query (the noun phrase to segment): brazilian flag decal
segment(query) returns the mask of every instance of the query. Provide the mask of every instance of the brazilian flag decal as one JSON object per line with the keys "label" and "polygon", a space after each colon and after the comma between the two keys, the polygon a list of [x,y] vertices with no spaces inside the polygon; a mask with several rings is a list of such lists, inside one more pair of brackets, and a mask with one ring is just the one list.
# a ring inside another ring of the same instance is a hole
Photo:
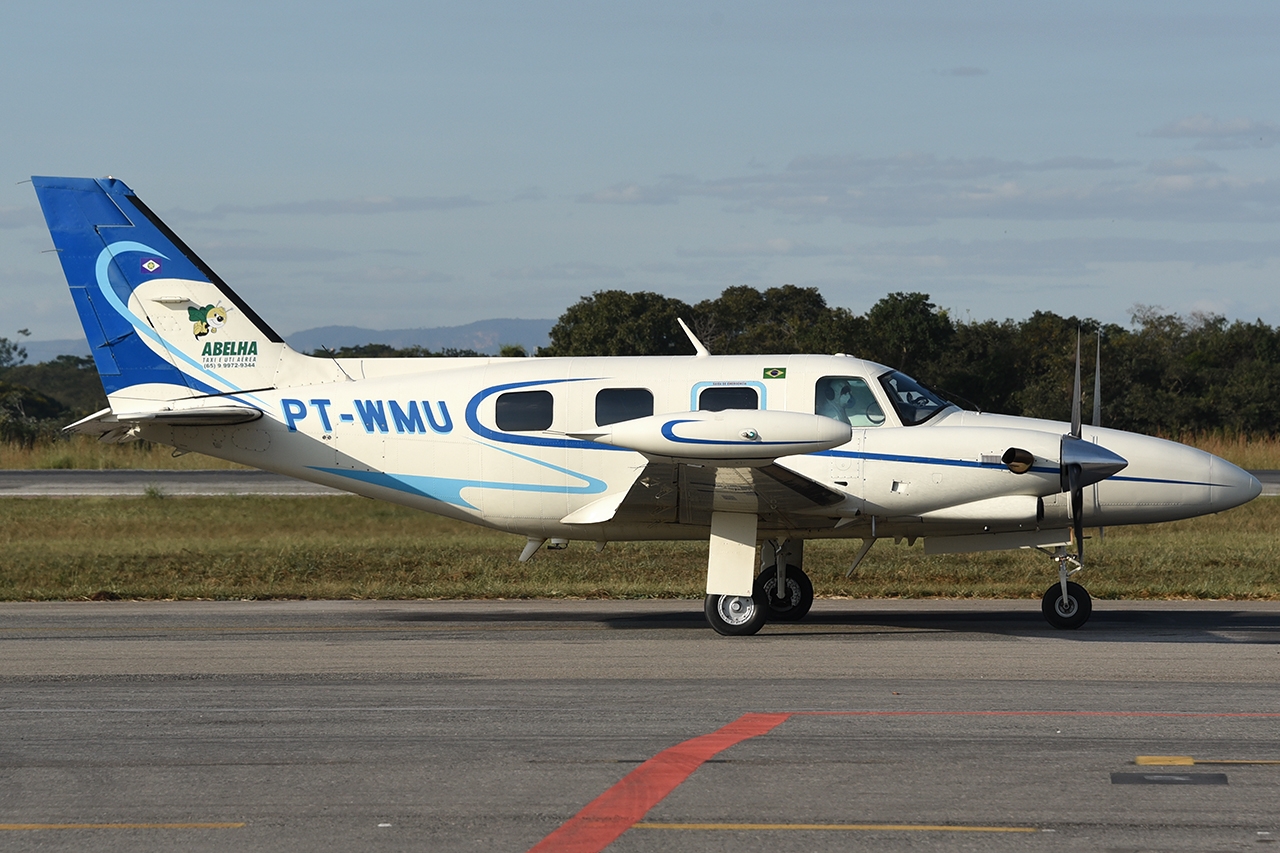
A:
{"label": "brazilian flag decal", "polygon": [[782,379],[786,377],[786,368],[765,368],[763,371],[763,378],[768,379]]}

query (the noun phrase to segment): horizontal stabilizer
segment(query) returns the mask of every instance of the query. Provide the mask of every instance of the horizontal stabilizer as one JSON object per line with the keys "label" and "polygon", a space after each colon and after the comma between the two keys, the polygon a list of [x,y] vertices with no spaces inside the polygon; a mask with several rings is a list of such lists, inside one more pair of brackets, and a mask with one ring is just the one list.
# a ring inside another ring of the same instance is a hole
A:
{"label": "horizontal stabilizer", "polygon": [[104,409],[64,428],[65,432],[96,436],[108,443],[132,440],[138,436],[139,427],[145,424],[159,424],[173,426],[214,426],[244,424],[262,418],[263,412],[256,408],[240,405],[219,405],[129,413],[113,413],[111,409]]}

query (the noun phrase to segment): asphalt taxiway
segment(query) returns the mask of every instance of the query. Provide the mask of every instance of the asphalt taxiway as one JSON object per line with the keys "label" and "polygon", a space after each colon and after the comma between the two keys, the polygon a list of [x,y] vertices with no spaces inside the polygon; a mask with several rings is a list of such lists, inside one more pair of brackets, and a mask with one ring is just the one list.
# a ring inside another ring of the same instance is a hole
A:
{"label": "asphalt taxiway", "polygon": [[[0,605],[0,844],[7,850],[736,850],[1230,850],[1280,842],[1280,765],[1259,763],[1280,758],[1280,604],[1220,602],[1097,602],[1093,619],[1079,632],[1058,632],[1042,623],[1038,602],[820,601],[800,626],[768,626],[758,637],[723,639],[705,627],[698,602],[559,602],[124,602]],[[1190,756],[1195,764],[1139,765],[1139,755]]]}

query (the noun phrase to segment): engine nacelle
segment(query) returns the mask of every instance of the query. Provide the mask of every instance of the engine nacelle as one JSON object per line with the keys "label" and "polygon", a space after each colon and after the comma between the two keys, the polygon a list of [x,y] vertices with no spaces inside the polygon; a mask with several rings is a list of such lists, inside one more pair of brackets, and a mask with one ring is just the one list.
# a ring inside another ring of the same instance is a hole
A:
{"label": "engine nacelle", "polygon": [[592,432],[574,433],[575,437],[636,451],[656,460],[715,465],[756,466],[767,464],[780,457],[818,452],[847,444],[853,435],[850,425],[823,416],[783,411],[755,410],[727,410],[719,412],[701,411],[654,415],[611,425]]}

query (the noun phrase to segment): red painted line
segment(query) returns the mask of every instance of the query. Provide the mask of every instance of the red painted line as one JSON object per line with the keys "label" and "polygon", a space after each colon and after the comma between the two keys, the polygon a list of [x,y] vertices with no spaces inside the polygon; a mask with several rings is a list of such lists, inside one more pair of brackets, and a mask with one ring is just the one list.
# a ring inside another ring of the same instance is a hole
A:
{"label": "red painted line", "polygon": [[714,732],[696,737],[664,750],[642,764],[530,849],[529,853],[598,853],[620,836],[704,763],[722,751],[745,740],[768,733],[792,715],[785,713],[767,714],[749,713]]}
{"label": "red painted line", "polygon": [[1190,719],[1213,718],[1249,719],[1280,719],[1280,712],[1211,713],[1207,712],[1132,712],[1110,711],[956,711],[952,710],[930,711],[923,710],[909,711],[883,711],[802,711],[792,712],[794,716],[896,717],[930,716],[1007,717],[1081,717],[1104,718],[1143,718]]}

